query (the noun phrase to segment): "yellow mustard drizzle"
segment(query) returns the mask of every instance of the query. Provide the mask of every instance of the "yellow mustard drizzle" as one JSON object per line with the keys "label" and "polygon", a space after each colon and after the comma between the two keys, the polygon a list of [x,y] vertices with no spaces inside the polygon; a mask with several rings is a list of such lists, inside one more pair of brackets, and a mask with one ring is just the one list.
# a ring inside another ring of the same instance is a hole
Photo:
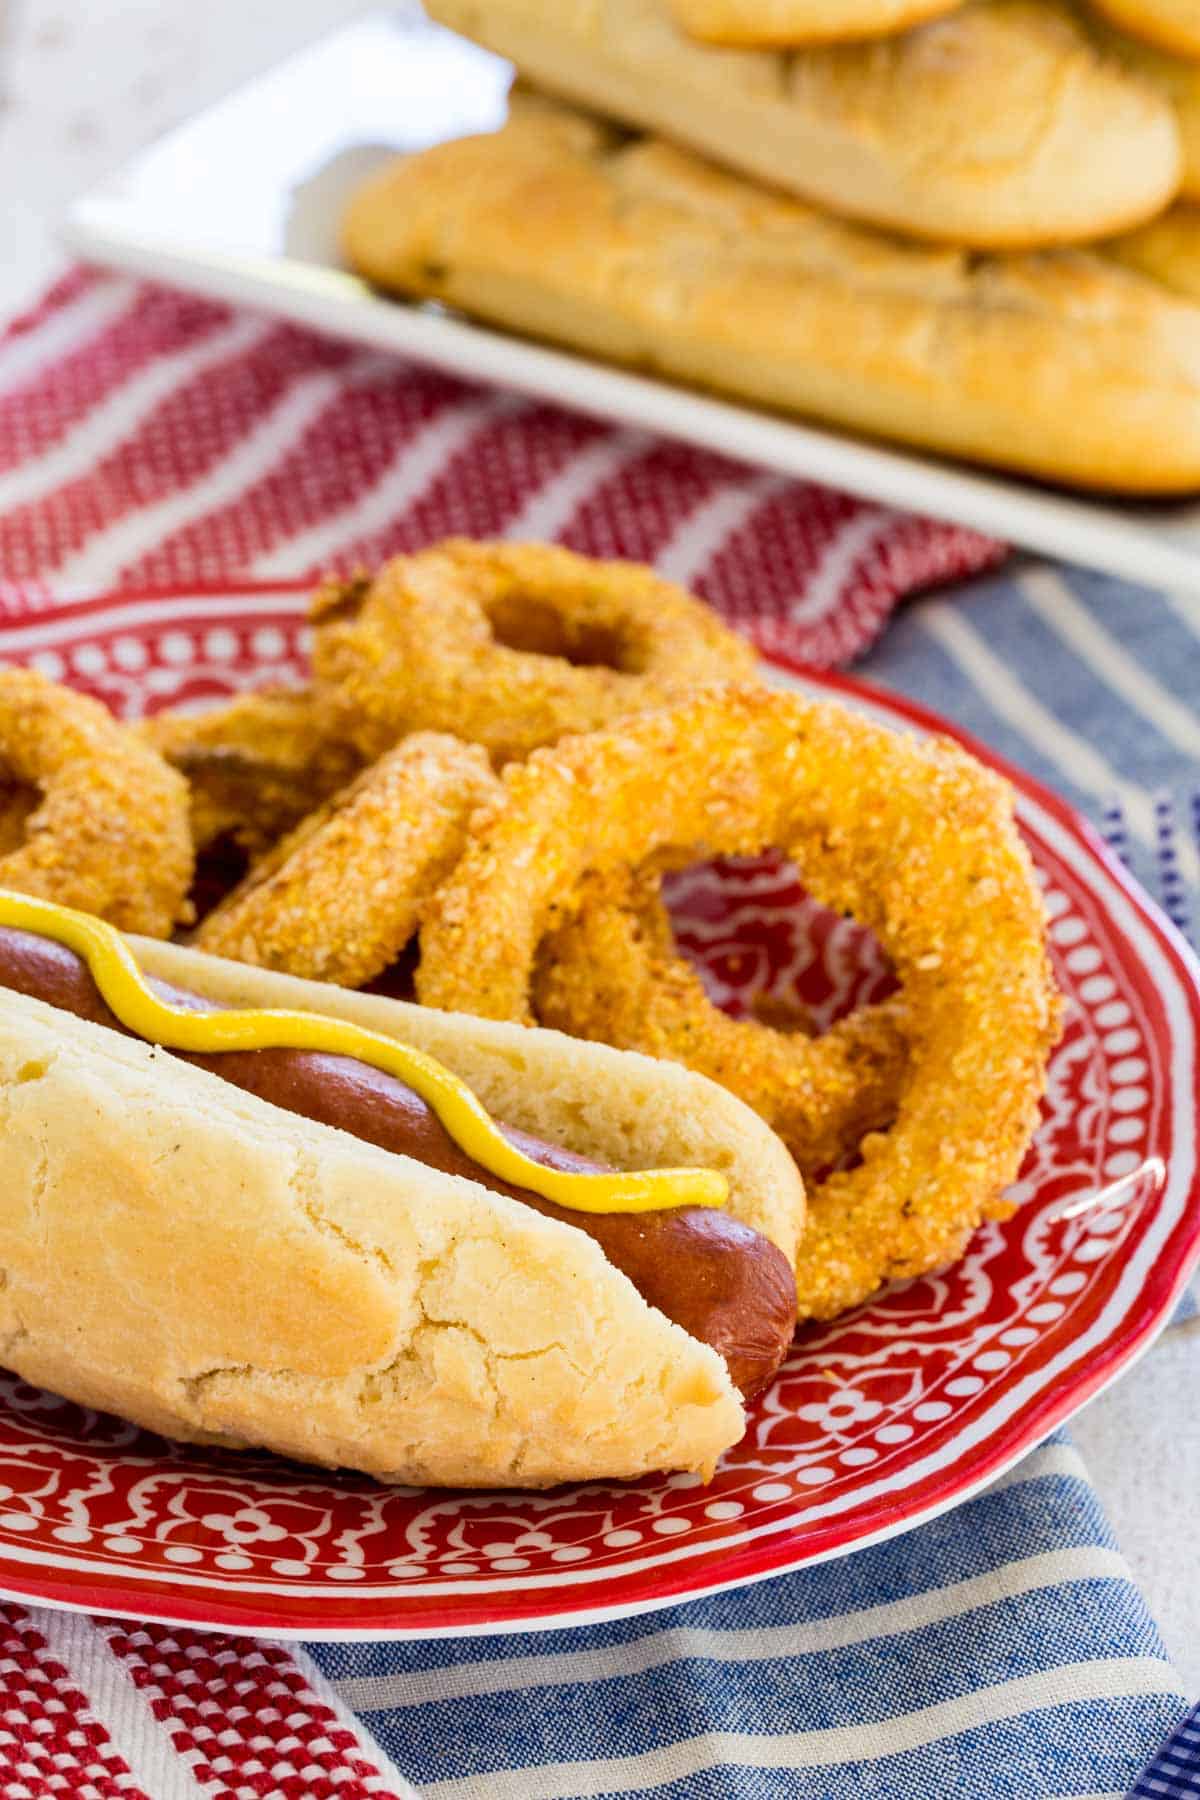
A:
{"label": "yellow mustard drizzle", "polygon": [[96,917],[37,898],[0,889],[0,925],[48,937],[81,956],[111,1013],[135,1035],[169,1050],[202,1054],[272,1048],[302,1050],[353,1057],[403,1081],[429,1105],[451,1137],[472,1160],[495,1176],[567,1208],[588,1213],[636,1213],[689,1206],[724,1207],[728,1197],[728,1182],[714,1170],[690,1169],[582,1173],[548,1169],[509,1143],[468,1085],[433,1057],[348,1021],[290,1009],[250,1009],[195,1013],[167,1004],[153,992],[120,932]]}

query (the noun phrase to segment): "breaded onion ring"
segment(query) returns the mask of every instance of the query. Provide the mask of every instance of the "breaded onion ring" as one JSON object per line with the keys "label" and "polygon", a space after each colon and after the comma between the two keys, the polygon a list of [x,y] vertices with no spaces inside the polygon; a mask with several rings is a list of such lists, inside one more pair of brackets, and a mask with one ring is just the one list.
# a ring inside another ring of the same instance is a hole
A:
{"label": "breaded onion ring", "polygon": [[314,600],[314,669],[320,690],[338,708],[347,734],[369,760],[413,729],[446,730],[485,746],[498,765],[573,732],[590,730],[698,684],[753,676],[757,659],[748,644],[723,625],[709,607],[642,565],[596,561],[554,546],[454,541],[388,563],[373,580],[328,585]]}
{"label": "breaded onion ring", "polygon": [[259,855],[346,782],[361,768],[362,758],[336,732],[335,723],[310,690],[274,687],[238,695],[222,705],[200,712],[163,711],[140,726],[144,737],[189,780],[192,832],[198,851],[227,838],[252,857]]}
{"label": "breaded onion ring", "polygon": [[811,893],[827,906],[853,913],[878,935],[901,981],[910,1050],[891,1130],[864,1138],[859,1166],[832,1174],[814,1194],[797,1267],[801,1316],[832,1317],[886,1283],[953,1261],[980,1220],[1007,1212],[1002,1190],[1015,1176],[1034,1126],[1060,1010],[1044,947],[1043,907],[1028,855],[1016,831],[1009,786],[948,740],[910,740],[835,705],[777,692],[734,687],[705,693],[593,736],[569,739],[506,771],[507,803],[482,821],[465,855],[429,910],[416,985],[424,1003],[498,1018],[531,1019],[538,947],[576,914],[584,880],[648,862],[673,863],[777,848],[794,861]]}
{"label": "breaded onion ring", "polygon": [[186,783],[162,758],[96,700],[57,685],[32,670],[0,669],[0,780],[4,785],[4,854],[0,856],[0,885],[97,915],[123,929],[165,938],[184,914],[193,864]]}
{"label": "breaded onion ring", "polygon": [[620,898],[587,897],[569,923],[545,939],[539,950],[532,1007],[541,1025],[685,1064],[719,1082],[756,1110],[784,1140],[808,1183],[853,1153],[865,1134],[893,1122],[909,1053],[903,1025],[908,1007],[903,993],[853,1012],[819,1037],[725,1014],[710,1001],[696,969],[675,951],[668,917],[656,894],[628,892]]}
{"label": "breaded onion ring", "polygon": [[389,967],[416,932],[422,907],[462,851],[471,813],[500,790],[484,750],[447,736],[424,732],[411,737],[370,767],[281,841],[205,919],[194,938],[198,946],[217,955],[347,987],[360,987]]}

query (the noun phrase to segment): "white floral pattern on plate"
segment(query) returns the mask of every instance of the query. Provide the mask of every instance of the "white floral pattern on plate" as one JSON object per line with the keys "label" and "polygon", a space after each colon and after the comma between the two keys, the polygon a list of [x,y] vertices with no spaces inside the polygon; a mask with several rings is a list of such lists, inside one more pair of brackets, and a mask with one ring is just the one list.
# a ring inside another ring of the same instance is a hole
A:
{"label": "white floral pattern on plate", "polygon": [[[1042,1124],[1015,1190],[1023,1206],[1008,1224],[984,1226],[957,1267],[889,1291],[829,1326],[804,1328],[780,1377],[753,1409],[749,1431],[706,1488],[688,1476],[515,1495],[381,1490],[364,1479],[306,1471],[265,1456],[210,1454],[170,1444],[0,1377],[0,1589],[90,1606],[250,1630],[340,1636],[507,1629],[635,1611],[835,1554],[948,1506],[1008,1464],[1106,1381],[1163,1320],[1196,1252],[1197,1226],[1189,1207],[1195,1128],[1185,1088],[1200,1012],[1194,964],[1066,809],[1023,781],[1021,815],[1047,895],[1055,966],[1069,1002],[1066,1033],[1054,1056]],[[3,653],[96,693],[126,716],[302,674],[307,645],[300,596],[285,589],[238,595],[100,602],[4,628]],[[757,994],[804,1000],[823,1022],[887,989],[889,974],[869,937],[811,904],[786,865],[765,857],[674,877],[670,898],[680,937],[718,1000],[736,1010]],[[825,677],[816,685],[870,705],[901,725],[929,725],[898,704]]]}

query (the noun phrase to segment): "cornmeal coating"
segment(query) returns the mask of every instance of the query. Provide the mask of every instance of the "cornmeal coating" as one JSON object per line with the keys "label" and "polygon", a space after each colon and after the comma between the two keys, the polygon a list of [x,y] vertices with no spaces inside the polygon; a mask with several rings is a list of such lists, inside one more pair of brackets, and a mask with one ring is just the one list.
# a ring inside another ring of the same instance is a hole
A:
{"label": "cornmeal coating", "polygon": [[981,1219],[1007,1215],[1006,1186],[1014,1179],[1036,1123],[1060,1009],[1044,941],[1044,909],[1030,858],[1015,825],[1012,788],[951,741],[900,736],[838,705],[776,691],[731,685],[625,721],[609,731],[567,740],[505,771],[506,804],[481,817],[465,855],[427,912],[417,986],[425,1005],[531,1022],[539,948],[577,915],[587,880],[656,861],[679,863],[776,848],[794,862],[811,893],[826,906],[851,913],[877,934],[901,981],[909,1054],[890,1130],[865,1135],[857,1167],[834,1173],[814,1191],[797,1266],[801,1316],[830,1317],[867,1298],[886,1280],[911,1277],[955,1260]]}
{"label": "cornmeal coating", "polygon": [[463,850],[470,814],[500,787],[483,750],[443,734],[416,734],[377,761],[276,845],[202,922],[194,942],[204,950],[239,961],[349,988],[359,988],[389,967],[416,932],[422,907]]}
{"label": "cornmeal coating", "polygon": [[225,703],[202,712],[163,711],[142,725],[143,736],[187,778],[191,792],[192,833],[198,851],[227,837],[254,858],[355,775],[363,760],[337,733],[334,722],[309,689],[273,686],[240,694]]}
{"label": "cornmeal coating", "polygon": [[754,1108],[786,1143],[807,1183],[854,1153],[866,1132],[889,1125],[894,1117],[907,1062],[906,1001],[902,994],[852,1012],[819,1037],[797,1028],[784,1030],[756,1018],[734,1019],[713,1004],[695,967],[677,953],[655,881],[647,895],[644,884],[625,883],[625,895],[588,898],[570,923],[546,939],[540,950],[534,988],[534,1012],[542,1025],[682,1063],[718,1082]]}
{"label": "cornmeal coating", "polygon": [[187,913],[186,899],[193,868],[186,783],[134,730],[115,719],[99,701],[55,684],[34,670],[0,669],[0,776],[5,854],[0,855],[0,886],[92,913],[125,930],[164,938]]}
{"label": "cornmeal coating", "polygon": [[572,732],[589,730],[700,683],[750,677],[758,664],[754,651],[702,602],[640,564],[597,561],[555,546],[450,540],[433,549],[389,561],[373,580],[328,587],[316,600],[313,662],[320,695],[341,718],[342,728],[365,758],[377,756],[407,732],[420,729],[447,731],[485,746],[498,765]]}

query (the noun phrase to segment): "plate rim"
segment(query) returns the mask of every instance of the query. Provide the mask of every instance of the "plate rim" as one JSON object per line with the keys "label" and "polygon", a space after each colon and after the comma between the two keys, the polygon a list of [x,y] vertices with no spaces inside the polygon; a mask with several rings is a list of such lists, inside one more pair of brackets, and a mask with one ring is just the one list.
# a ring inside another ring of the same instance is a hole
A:
{"label": "plate rim", "polygon": [[[822,1563],[901,1535],[965,1502],[1008,1471],[1142,1357],[1166,1326],[1200,1258],[1200,1176],[1194,1160],[1189,1186],[1165,1250],[1172,1250],[1168,1277],[1158,1282],[1149,1306],[1138,1302],[1110,1327],[1098,1352],[1016,1413],[1007,1441],[968,1452],[965,1475],[961,1457],[940,1473],[941,1491],[923,1504],[893,1495],[890,1517],[873,1530],[848,1531],[804,1554],[786,1519],[764,1528],[756,1539],[699,1552],[696,1561],[653,1567],[631,1579],[654,1592],[590,1605],[585,1598],[562,1611],[563,1589],[557,1590],[554,1606],[538,1611],[511,1607],[521,1587],[480,1595],[473,1608],[492,1616],[413,1622],[413,1615],[437,1612],[436,1596],[407,1607],[408,1619],[372,1618],[371,1623],[297,1621],[297,1608],[326,1609],[333,1597],[299,1596],[282,1612],[279,1597],[251,1593],[225,1604],[217,1590],[173,1585],[169,1573],[147,1571],[145,1585],[131,1573],[49,1581],[44,1558],[31,1544],[23,1557],[15,1546],[0,1549],[0,1598],[161,1624],[311,1642],[434,1640],[570,1629],[649,1613]],[[1200,1039],[1200,958],[1084,817],[1038,780],[924,704],[837,671],[818,670],[761,644],[764,660],[794,685],[837,695],[926,733],[948,735],[1012,781],[1019,796],[1043,810],[1115,887],[1167,957]],[[92,616],[126,606],[160,619],[163,599],[228,605],[239,600],[293,599],[310,591],[309,581],[224,581],[81,594],[63,603],[37,597],[32,606],[0,615],[0,641],[42,634],[57,621],[77,634]],[[750,1557],[753,1566],[722,1577],[720,1563]],[[599,1588],[622,1580],[618,1569],[597,1578]],[[354,1591],[343,1590],[345,1606],[353,1607]],[[1130,946],[1128,928],[1119,925],[1120,938]]]}

